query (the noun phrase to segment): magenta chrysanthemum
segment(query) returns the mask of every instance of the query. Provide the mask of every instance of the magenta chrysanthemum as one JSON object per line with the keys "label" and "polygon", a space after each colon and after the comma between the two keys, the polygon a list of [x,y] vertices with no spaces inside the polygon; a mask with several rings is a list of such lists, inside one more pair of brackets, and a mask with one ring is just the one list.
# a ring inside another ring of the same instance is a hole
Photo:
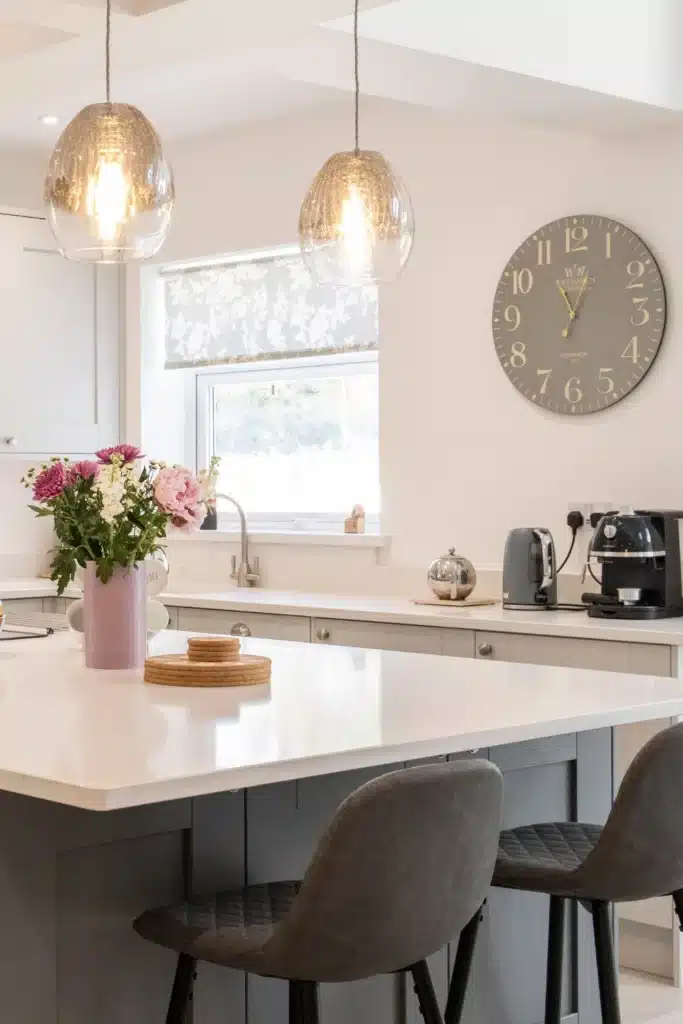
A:
{"label": "magenta chrysanthemum", "polygon": [[142,457],[142,453],[138,447],[127,444],[121,444],[116,446],[105,448],[95,452],[95,454],[101,464],[107,464],[111,463],[113,455],[120,455],[125,463],[133,462]]}
{"label": "magenta chrysanthemum", "polygon": [[98,476],[100,469],[100,465],[94,461],[88,460],[82,460],[69,465],[67,469],[67,485],[72,486],[82,479],[92,479]]}
{"label": "magenta chrysanthemum", "polygon": [[42,471],[36,478],[33,484],[33,499],[39,502],[45,502],[60,495],[67,485],[67,471],[65,465],[59,461],[53,463]]}

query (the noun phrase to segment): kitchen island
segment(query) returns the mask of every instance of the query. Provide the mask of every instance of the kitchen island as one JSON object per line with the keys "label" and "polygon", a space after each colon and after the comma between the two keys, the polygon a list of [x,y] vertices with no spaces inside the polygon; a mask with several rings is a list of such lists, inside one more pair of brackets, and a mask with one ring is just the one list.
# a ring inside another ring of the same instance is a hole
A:
{"label": "kitchen island", "polygon": [[[0,962],[5,1018],[15,1024],[102,1024],[163,1019],[174,964],[170,954],[142,942],[130,930],[130,920],[145,907],[177,900],[186,893],[301,874],[319,835],[342,798],[362,782],[390,767],[432,757],[491,756],[505,775],[504,825],[557,817],[601,821],[609,811],[612,787],[612,728],[616,725],[683,714],[683,693],[674,679],[258,640],[247,641],[244,648],[273,658],[272,685],[238,690],[190,690],[147,686],[136,673],[98,673],[86,670],[75,636],[69,635],[0,644],[0,897],[3,907]],[[528,1023],[542,1018],[547,902],[534,895],[495,891],[478,951],[466,1021]],[[286,1019],[286,987],[207,966],[198,981],[193,1024],[267,1024]],[[390,977],[344,986],[323,986],[323,1021],[337,1024],[350,1019],[416,1024],[417,1010],[403,979]],[[570,927],[572,956],[568,957],[565,1014],[571,1024],[593,1024],[598,1015],[588,916],[581,910]],[[438,993],[444,996],[452,949],[443,950],[432,959]],[[187,637],[170,631],[154,640],[156,651],[183,650]]]}

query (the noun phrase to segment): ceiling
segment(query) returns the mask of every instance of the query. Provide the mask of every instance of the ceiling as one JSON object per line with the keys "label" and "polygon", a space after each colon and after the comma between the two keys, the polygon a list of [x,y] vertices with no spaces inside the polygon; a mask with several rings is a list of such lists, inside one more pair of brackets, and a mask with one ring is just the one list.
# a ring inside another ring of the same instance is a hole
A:
{"label": "ceiling", "polygon": [[[440,109],[463,108],[586,130],[627,131],[678,123],[683,116],[683,63],[678,59],[683,43],[683,6],[679,0],[576,0],[569,4],[528,0],[361,0],[362,85],[364,93]],[[352,86],[350,33],[353,0],[113,0],[113,99],[137,103],[167,137],[180,137],[319,104],[348,93]],[[0,0],[0,146],[51,148],[62,127],[83,105],[103,98],[104,0]],[[45,127],[38,119],[46,113],[60,116],[61,127]]]}

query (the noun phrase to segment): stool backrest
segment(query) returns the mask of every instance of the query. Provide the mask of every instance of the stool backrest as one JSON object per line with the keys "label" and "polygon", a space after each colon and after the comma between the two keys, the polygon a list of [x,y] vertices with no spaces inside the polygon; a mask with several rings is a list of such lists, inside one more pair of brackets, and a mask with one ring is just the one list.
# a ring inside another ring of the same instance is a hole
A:
{"label": "stool backrest", "polygon": [[585,861],[581,871],[581,890],[597,889],[602,899],[618,901],[637,900],[668,894],[683,888],[683,722],[664,730],[653,737],[638,753],[624,776],[611,813],[597,845]]}
{"label": "stool backrest", "polygon": [[416,767],[384,775],[356,790],[341,806],[320,841],[292,908],[267,945],[287,967],[288,976],[320,981],[343,981],[396,971],[428,957],[457,935],[483,902],[492,877],[498,843],[502,797],[502,778],[497,768],[486,760],[465,760]]}

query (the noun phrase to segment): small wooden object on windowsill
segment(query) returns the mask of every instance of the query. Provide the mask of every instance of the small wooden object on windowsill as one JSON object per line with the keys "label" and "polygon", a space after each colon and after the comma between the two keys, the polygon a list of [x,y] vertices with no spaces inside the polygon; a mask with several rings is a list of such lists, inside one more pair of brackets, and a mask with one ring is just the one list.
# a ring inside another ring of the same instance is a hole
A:
{"label": "small wooden object on windowsill", "polygon": [[351,516],[344,520],[344,530],[345,534],[365,534],[365,510],[363,505],[357,504],[353,506]]}
{"label": "small wooden object on windowsill", "polygon": [[265,656],[241,654],[239,639],[234,637],[195,637],[188,639],[188,653],[179,655],[163,655],[150,657],[145,661],[144,678],[147,683],[170,686],[201,687],[214,687],[260,685],[269,683],[271,678],[271,660]]}

